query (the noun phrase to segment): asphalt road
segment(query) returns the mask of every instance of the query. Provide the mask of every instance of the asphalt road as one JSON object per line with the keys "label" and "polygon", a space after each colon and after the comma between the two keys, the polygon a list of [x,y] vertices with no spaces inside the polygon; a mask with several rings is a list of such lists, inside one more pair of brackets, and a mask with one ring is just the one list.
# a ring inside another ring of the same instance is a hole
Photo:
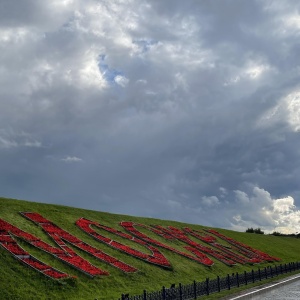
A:
{"label": "asphalt road", "polygon": [[286,278],[259,286],[254,287],[236,294],[222,298],[224,300],[271,300],[300,300],[300,275],[297,274],[290,277]]}
{"label": "asphalt road", "polygon": [[287,284],[270,289],[269,288],[266,292],[256,296],[254,296],[249,299],[258,300],[287,300],[299,300],[300,298],[300,279],[297,279],[299,280]]}

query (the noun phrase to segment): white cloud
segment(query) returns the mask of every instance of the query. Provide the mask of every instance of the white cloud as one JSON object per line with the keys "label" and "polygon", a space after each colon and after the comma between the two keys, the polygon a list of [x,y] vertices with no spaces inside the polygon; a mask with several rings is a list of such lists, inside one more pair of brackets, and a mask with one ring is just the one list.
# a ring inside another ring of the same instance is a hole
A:
{"label": "white cloud", "polygon": [[138,84],[146,85],[147,84],[147,80],[143,79],[139,79],[135,82]]}
{"label": "white cloud", "polygon": [[249,76],[252,79],[258,79],[260,76],[261,75],[269,69],[269,67],[265,65],[261,64],[263,65],[254,65],[245,70],[245,75]]}
{"label": "white cloud", "polygon": [[288,214],[294,211],[295,210],[294,199],[290,196],[289,196],[285,198],[275,199],[273,204],[274,210],[274,212],[282,214],[286,213]]}
{"label": "white cloud", "polygon": [[203,205],[210,207],[212,207],[220,204],[219,200],[216,196],[212,196],[206,197],[208,196],[203,196],[201,201]]}
{"label": "white cloud", "polygon": [[33,147],[38,148],[42,147],[42,143],[38,141],[34,140],[26,140],[23,144],[24,146],[29,147]]}
{"label": "white cloud", "polygon": [[282,16],[279,21],[278,27],[276,31],[276,33],[278,33],[284,36],[295,35],[295,34],[298,35],[300,34],[300,17],[298,12],[294,13],[289,13],[284,16],[285,17]]}
{"label": "white cloud", "polygon": [[284,101],[288,111],[288,121],[294,131],[300,131],[300,91],[296,91],[290,94],[286,97]]}
{"label": "white cloud", "polygon": [[232,70],[233,74],[222,84],[225,86],[232,86],[240,84],[246,82],[248,82],[252,84],[261,85],[264,83],[264,79],[271,73],[277,74],[276,73],[276,68],[271,66],[266,63],[262,62],[260,62],[261,58],[258,58],[258,61],[250,60],[245,62],[245,64],[241,67],[236,67]]}
{"label": "white cloud", "polygon": [[84,161],[80,158],[75,156],[68,156],[60,160],[68,163],[69,163],[76,162],[74,163],[78,162],[80,162]]}
{"label": "white cloud", "polygon": [[292,91],[288,92],[284,97],[282,97],[278,100],[278,104],[274,105],[273,107],[266,111],[258,121],[257,126],[271,126],[279,122],[285,121],[290,127],[292,131],[296,132],[300,132],[300,92],[298,87]]}
{"label": "white cloud", "polygon": [[19,28],[10,29],[10,28],[0,29],[0,42],[7,43],[19,43],[25,40],[26,38],[30,33],[30,31],[26,28],[19,27]]}
{"label": "white cloud", "polygon": [[39,148],[42,147],[42,143],[34,138],[31,134],[22,131],[20,132],[16,132],[11,129],[3,129],[1,130],[0,131],[0,148],[7,149],[21,147],[35,148]]}
{"label": "white cloud", "polygon": [[220,187],[219,189],[221,196],[221,197],[225,197],[228,193],[227,189],[223,187]]}
{"label": "white cloud", "polygon": [[12,140],[9,140],[0,136],[0,148],[4,148],[8,149],[10,148],[17,147],[18,145],[18,143]]}
{"label": "white cloud", "polygon": [[248,195],[242,191],[234,191],[238,201],[234,210],[240,210],[241,214],[236,214],[232,216],[234,223],[233,228],[239,230],[243,231],[247,228],[254,227],[259,227],[265,230],[266,233],[270,233],[274,231],[278,231],[282,233],[294,233],[300,231],[300,210],[295,205],[295,201],[291,195],[283,198],[273,199],[270,194],[270,193],[265,190],[258,187],[253,187],[252,194]]}
{"label": "white cloud", "polygon": [[244,192],[239,190],[235,190],[234,192],[236,197],[236,201],[239,203],[244,204],[248,204],[250,201],[248,195]]}
{"label": "white cloud", "polygon": [[[98,53],[95,52],[95,50],[87,50],[82,57],[81,65],[77,66],[77,69],[79,66],[79,74],[81,82],[86,86],[93,86],[97,88],[102,88],[106,86],[106,84],[105,80],[103,76],[99,71],[97,59]],[[76,80],[75,83],[76,85]]]}
{"label": "white cloud", "polygon": [[114,79],[115,82],[119,85],[123,87],[123,88],[127,86],[129,82],[129,79],[124,76],[120,75],[117,75]]}

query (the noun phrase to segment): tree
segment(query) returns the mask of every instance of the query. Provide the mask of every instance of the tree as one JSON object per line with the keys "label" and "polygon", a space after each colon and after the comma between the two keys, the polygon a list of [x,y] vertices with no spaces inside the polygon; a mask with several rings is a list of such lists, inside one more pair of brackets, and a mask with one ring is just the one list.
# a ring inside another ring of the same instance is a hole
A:
{"label": "tree", "polygon": [[264,233],[260,228],[255,228],[254,230],[251,226],[251,228],[249,228],[245,231],[248,233],[265,234]]}

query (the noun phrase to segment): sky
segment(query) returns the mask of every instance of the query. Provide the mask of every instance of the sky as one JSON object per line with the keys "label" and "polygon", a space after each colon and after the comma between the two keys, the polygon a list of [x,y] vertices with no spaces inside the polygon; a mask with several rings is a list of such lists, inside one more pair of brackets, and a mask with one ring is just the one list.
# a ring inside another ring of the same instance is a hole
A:
{"label": "sky", "polygon": [[59,204],[107,212],[172,220],[242,231],[250,227],[262,229],[266,232],[296,233],[300,229],[300,2],[292,0],[259,1],[217,0],[211,1],[185,0],[53,0],[49,1],[29,0],[0,0],[0,195],[4,197]]}

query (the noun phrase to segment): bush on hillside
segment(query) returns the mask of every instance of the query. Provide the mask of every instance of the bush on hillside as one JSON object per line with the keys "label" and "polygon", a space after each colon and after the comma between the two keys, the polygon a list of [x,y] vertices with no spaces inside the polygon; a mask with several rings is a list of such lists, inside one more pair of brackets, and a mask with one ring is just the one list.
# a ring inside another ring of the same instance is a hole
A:
{"label": "bush on hillside", "polygon": [[251,228],[249,228],[245,231],[248,233],[265,234],[264,233],[260,228],[255,228],[254,230],[251,226]]}

